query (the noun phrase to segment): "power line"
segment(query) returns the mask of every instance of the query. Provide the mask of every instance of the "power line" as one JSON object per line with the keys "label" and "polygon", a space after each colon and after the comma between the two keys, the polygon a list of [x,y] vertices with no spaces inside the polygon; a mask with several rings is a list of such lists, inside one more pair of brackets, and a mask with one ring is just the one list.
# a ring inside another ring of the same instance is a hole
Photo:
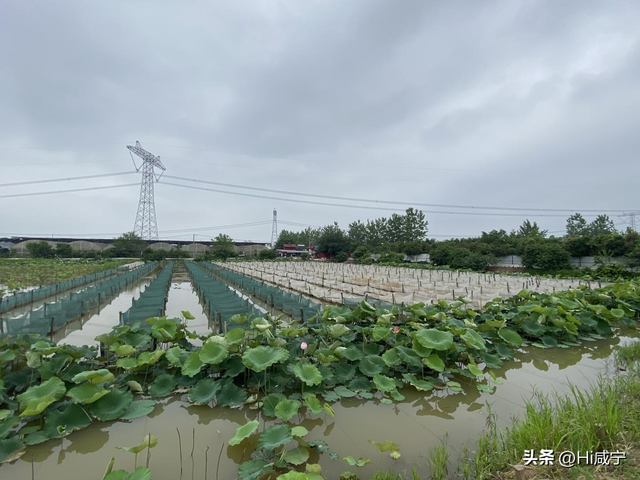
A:
{"label": "power line", "polygon": [[111,189],[134,186],[138,186],[138,183],[132,183],[130,184],[115,185],[105,186],[93,187],[64,190],[53,191],[35,192],[16,194],[12,194],[0,195],[0,198],[6,198],[23,197],[44,195],[64,193],[70,193],[96,190]]}
{"label": "power line", "polygon": [[127,171],[125,172],[120,172],[104,174],[87,175],[83,176],[70,177],[66,177],[51,179],[38,180],[34,180],[19,182],[0,184],[0,187],[6,187],[26,185],[48,183],[79,180],[97,178],[116,176],[128,175],[138,173],[134,171]]}
{"label": "power line", "polygon": [[[161,182],[168,185],[191,189],[240,196],[276,200],[296,203],[317,205],[346,208],[351,208],[373,210],[396,211],[405,211],[401,208],[379,207],[373,207],[361,205],[357,205],[330,203],[278,197],[269,196],[215,189],[165,182]],[[445,211],[439,211],[421,210],[425,213],[470,216],[498,216],[517,217],[521,218],[525,216],[538,217],[565,217],[565,215],[559,214],[542,214],[538,213],[528,214],[493,213],[483,212],[467,212]],[[584,215],[584,217],[592,217],[596,215]]]}
{"label": "power line", "polygon": [[479,206],[427,203],[403,201],[392,201],[362,198],[335,196],[271,189],[218,182],[194,179],[184,177],[165,175],[166,178],[170,178],[178,180],[236,188],[290,195],[338,200],[401,205],[414,206],[423,206],[439,208],[450,208],[488,210],[525,211],[556,212],[577,212],[575,211],[596,213],[627,212],[628,210],[605,210],[583,209],[534,208],[514,207]]}

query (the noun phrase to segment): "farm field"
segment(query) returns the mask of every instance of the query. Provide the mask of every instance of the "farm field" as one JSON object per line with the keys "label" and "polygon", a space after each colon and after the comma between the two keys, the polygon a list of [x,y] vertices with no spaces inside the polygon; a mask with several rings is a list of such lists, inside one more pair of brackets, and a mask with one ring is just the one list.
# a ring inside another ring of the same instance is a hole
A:
{"label": "farm field", "polygon": [[[450,465],[450,478],[457,478],[456,465],[473,451],[487,421],[486,403],[492,404],[500,427],[510,425],[512,415],[520,415],[536,393],[569,393],[572,385],[584,389],[600,375],[617,371],[611,360],[616,347],[634,341],[640,303],[636,281],[591,288],[576,281],[450,272],[300,263],[169,262],[147,265],[143,275],[127,274],[136,281],[123,283],[121,274],[101,282],[120,282],[106,302],[63,325],[51,339],[21,335],[7,336],[0,341],[0,374],[4,387],[4,405],[0,407],[0,462],[0,477],[24,478],[68,478],[80,470],[100,475],[113,456],[117,469],[149,464],[155,479],[254,478],[297,469],[312,479],[315,470],[325,478],[338,478],[347,470],[361,478],[369,478],[377,471],[416,472],[426,479],[436,468],[429,452],[445,445]],[[138,445],[149,434],[159,442],[137,457],[116,447]],[[462,292],[447,297],[449,288]]]}
{"label": "farm field", "polygon": [[419,270],[407,268],[382,266],[337,264],[314,262],[247,262],[233,263],[225,262],[217,265],[242,274],[328,303],[354,305],[363,300],[379,301],[391,305],[407,305],[423,302],[428,304],[441,299],[451,301],[462,296],[471,308],[480,308],[487,302],[498,297],[509,297],[525,289],[536,292],[554,292],[576,287],[585,282],[579,280],[540,278],[528,276],[503,275],[491,273],[457,272],[450,270]]}
{"label": "farm field", "polygon": [[0,295],[3,290],[8,292],[19,289],[51,284],[115,268],[131,261],[119,260],[84,260],[80,259],[74,260],[32,259],[0,259]]}

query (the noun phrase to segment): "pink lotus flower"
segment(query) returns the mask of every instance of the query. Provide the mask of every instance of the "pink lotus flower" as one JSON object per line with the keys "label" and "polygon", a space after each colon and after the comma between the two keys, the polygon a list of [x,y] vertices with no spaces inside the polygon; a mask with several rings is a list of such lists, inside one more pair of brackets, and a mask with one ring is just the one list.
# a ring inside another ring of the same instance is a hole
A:
{"label": "pink lotus flower", "polygon": [[395,334],[399,333],[399,329],[400,330],[398,326],[394,326],[393,331]]}
{"label": "pink lotus flower", "polygon": [[308,344],[306,342],[302,342],[300,346],[300,347],[302,350],[306,350],[308,348]]}

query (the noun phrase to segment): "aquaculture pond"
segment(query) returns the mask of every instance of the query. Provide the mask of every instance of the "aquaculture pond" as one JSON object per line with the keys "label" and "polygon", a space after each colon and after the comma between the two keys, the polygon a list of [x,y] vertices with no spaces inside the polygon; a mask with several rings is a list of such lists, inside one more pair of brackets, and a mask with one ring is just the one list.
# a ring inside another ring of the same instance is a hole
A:
{"label": "aquaculture pond", "polygon": [[[306,472],[284,478],[336,478],[346,469],[364,478],[375,469],[409,470],[416,465],[422,475],[428,472],[428,452],[445,438],[452,451],[464,453],[463,447],[472,448],[486,421],[485,401],[492,402],[505,425],[511,414],[517,414],[534,390],[563,391],[570,381],[581,387],[606,370],[611,347],[625,338],[612,330],[623,327],[625,335],[633,335],[640,308],[637,282],[625,282],[594,291],[585,287],[555,294],[524,291],[508,299],[491,301],[480,311],[469,309],[467,299],[381,311],[362,301],[356,308],[326,307],[321,318],[284,327],[277,318],[236,316],[232,320],[235,327],[222,334],[197,335],[189,331],[189,311],[182,314],[183,319],[154,318],[98,336],[102,354],[86,347],[56,346],[30,335],[4,339],[0,345],[3,378],[0,435],[0,460],[19,459],[0,468],[0,473],[17,479],[35,472],[36,478],[67,478],[80,469],[102,472],[112,455],[116,457],[115,469],[133,470],[136,457],[114,447],[138,445],[146,433],[154,434],[137,456],[138,465],[149,463],[155,478],[258,478],[266,473]],[[123,478],[115,470],[105,478]]]}

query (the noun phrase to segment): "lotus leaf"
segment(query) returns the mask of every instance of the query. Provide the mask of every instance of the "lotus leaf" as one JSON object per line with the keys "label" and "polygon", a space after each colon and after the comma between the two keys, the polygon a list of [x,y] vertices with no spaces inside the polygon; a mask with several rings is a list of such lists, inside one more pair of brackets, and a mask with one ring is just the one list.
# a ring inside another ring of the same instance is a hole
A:
{"label": "lotus leaf", "polygon": [[513,350],[512,350],[504,344],[498,343],[499,344],[495,344],[495,347],[497,352],[501,357],[506,358],[508,359],[513,358],[514,354]]}
{"label": "lotus leaf", "polygon": [[133,346],[129,345],[122,345],[118,347],[114,351],[117,355],[126,357],[136,353],[137,350]]}
{"label": "lotus leaf", "polygon": [[275,408],[275,416],[285,421],[290,420],[298,411],[301,405],[301,402],[297,400],[291,400],[284,398],[286,399],[281,400]]}
{"label": "lotus leaf", "polygon": [[160,398],[165,397],[171,394],[175,388],[177,384],[177,380],[173,375],[167,374],[162,374],[155,378],[154,382],[150,385],[148,390],[150,395],[155,398]]}
{"label": "lotus leaf", "polygon": [[378,389],[379,390],[386,393],[390,392],[396,389],[395,381],[391,378],[380,374],[373,375],[373,381]]}
{"label": "lotus leaf", "polygon": [[181,373],[189,377],[193,377],[200,372],[203,365],[203,363],[200,358],[198,351],[191,353],[187,358],[182,367]]}
{"label": "lotus leaf", "polygon": [[304,402],[306,407],[314,414],[319,415],[324,410],[320,402],[314,394],[310,393],[306,393],[304,397]]}
{"label": "lotus leaf", "polygon": [[188,311],[181,311],[181,313],[186,320],[193,320],[196,318]]}
{"label": "lotus leaf", "polygon": [[330,336],[333,338],[337,338],[346,334],[350,332],[350,329],[343,324],[336,324],[332,325],[328,328]]}
{"label": "lotus leaf", "polygon": [[176,347],[169,348],[166,352],[165,357],[169,363],[177,367],[182,367],[181,355],[186,352],[181,347],[175,346]]}
{"label": "lotus leaf", "polygon": [[52,403],[62,398],[66,392],[66,388],[64,383],[59,377],[53,377],[39,385],[30,387],[23,393],[17,396],[22,412],[20,416],[37,415],[43,411]]}
{"label": "lotus leaf", "polygon": [[156,351],[150,352],[145,352],[141,353],[138,357],[138,365],[142,366],[143,365],[153,365],[158,362],[161,357],[165,354],[165,350],[159,349],[154,350]]}
{"label": "lotus leaf", "polygon": [[284,459],[286,462],[296,466],[305,463],[309,459],[310,453],[308,449],[299,445],[298,447],[287,451],[284,455]]}
{"label": "lotus leaf", "polygon": [[352,361],[356,361],[362,359],[364,356],[363,352],[358,348],[352,345],[348,347],[342,352],[342,356],[348,360]]}
{"label": "lotus leaf", "polygon": [[476,331],[468,329],[461,337],[467,345],[474,347],[480,350],[487,350],[485,341]]}
{"label": "lotus leaf", "polygon": [[137,367],[138,366],[138,362],[136,358],[133,358],[129,357],[127,358],[121,358],[116,361],[116,366],[125,370],[130,370]]}
{"label": "lotus leaf", "polygon": [[120,446],[116,447],[116,448],[127,451],[132,453],[137,454],[149,448],[154,448],[158,444],[158,440],[153,434],[149,433],[149,434],[145,435],[141,444],[132,447]]}
{"label": "lotus leaf", "polygon": [[199,356],[201,362],[208,364],[218,364],[222,362],[229,354],[228,348],[218,343],[207,341],[202,347],[200,351]]}
{"label": "lotus leaf", "polygon": [[259,318],[255,318],[251,323],[251,328],[260,332],[264,332],[272,328],[272,325],[267,319],[260,317]]}
{"label": "lotus leaf", "polygon": [[258,445],[259,448],[264,448],[268,450],[272,450],[293,440],[291,429],[287,424],[283,424],[281,425],[274,425],[266,428],[261,434],[259,438]]}
{"label": "lotus leaf", "polygon": [[393,442],[389,440],[384,441],[386,442],[381,443],[375,442],[371,439],[368,439],[368,442],[376,447],[379,451],[383,453],[389,451],[399,451],[400,449],[398,445]]}
{"label": "lotus leaf", "polygon": [[422,363],[421,359],[416,352],[412,349],[402,346],[397,345],[395,348],[398,355],[401,360],[405,363],[410,366],[417,367],[421,367]]}
{"label": "lotus leaf", "polygon": [[429,391],[433,389],[433,384],[425,380],[418,380],[414,375],[408,374],[403,374],[403,378],[407,381],[418,390],[423,391]]}
{"label": "lotus leaf", "polygon": [[124,415],[133,399],[133,395],[129,392],[118,389],[112,389],[109,393],[90,405],[89,410],[94,417],[101,421],[108,421],[117,419]]}
{"label": "lotus leaf", "polygon": [[267,416],[272,417],[276,416],[275,412],[275,408],[280,401],[286,398],[285,396],[279,393],[273,393],[264,397],[263,402],[263,413]]}
{"label": "lotus leaf", "polygon": [[72,388],[65,394],[72,399],[76,403],[90,404],[96,401],[109,392],[109,390],[102,388],[90,383],[86,383]]}
{"label": "lotus leaf", "polygon": [[261,372],[273,364],[287,360],[289,357],[289,352],[281,347],[259,346],[248,350],[243,354],[242,359],[244,365],[248,368],[256,372]]}
{"label": "lotus leaf", "polygon": [[189,393],[189,400],[193,403],[201,405],[204,405],[209,403],[215,399],[217,394],[222,387],[222,382],[207,378],[199,380],[191,390]]}
{"label": "lotus leaf", "polygon": [[428,357],[424,358],[424,364],[433,370],[439,372],[443,372],[445,367],[444,363],[440,356],[434,353]]}
{"label": "lotus leaf", "polygon": [[353,379],[349,382],[349,389],[356,391],[365,391],[373,389],[373,383],[369,379],[365,377],[360,376]]}
{"label": "lotus leaf", "polygon": [[350,466],[353,466],[362,467],[372,462],[370,459],[362,458],[360,458],[357,460],[352,456],[348,456],[343,458],[343,460],[347,462]]}
{"label": "lotus leaf", "polygon": [[232,383],[228,383],[222,387],[217,395],[217,401],[219,405],[236,406],[242,404],[247,398],[247,393],[244,389],[239,387]]}
{"label": "lotus leaf", "polygon": [[522,343],[522,338],[514,331],[510,329],[506,328],[501,328],[498,332],[498,334],[503,340],[512,345],[516,346],[520,346]]}
{"label": "lotus leaf", "polygon": [[239,466],[238,471],[238,475],[241,480],[254,480],[269,473],[273,471],[273,464],[261,459],[251,460],[244,462]]}
{"label": "lotus leaf", "polygon": [[0,441],[0,463],[9,462],[13,461],[20,457],[27,450],[24,444],[16,435],[14,437]]}
{"label": "lotus leaf", "polygon": [[308,431],[305,427],[301,426],[294,426],[296,427],[292,427],[292,436],[295,437],[302,437],[306,436],[309,432]]}
{"label": "lotus leaf", "polygon": [[293,367],[293,371],[296,377],[302,381],[309,386],[319,385],[323,379],[322,375],[316,366],[308,363],[298,363]]}
{"label": "lotus leaf", "polygon": [[421,358],[426,357],[432,354],[433,353],[433,349],[424,347],[415,337],[415,333],[413,334],[412,343],[412,348],[415,353]]}
{"label": "lotus leaf", "polygon": [[376,374],[382,373],[387,367],[384,361],[380,356],[374,355],[367,355],[364,359],[360,361],[358,365],[358,369],[365,375],[372,377]]}
{"label": "lotus leaf", "polygon": [[228,441],[229,445],[234,446],[239,444],[246,438],[253,434],[257,430],[259,426],[259,420],[255,420],[249,422],[242,426],[236,429],[234,436]]}
{"label": "lotus leaf", "polygon": [[421,329],[415,333],[415,338],[423,347],[441,351],[449,349],[453,344],[453,335],[449,332],[442,331],[437,329]]}
{"label": "lotus leaf", "polygon": [[68,404],[66,407],[50,412],[45,419],[45,423],[44,430],[50,438],[58,438],[69,434],[77,430],[83,429],[91,424],[92,420],[86,412],[81,406],[74,404]]}
{"label": "lotus leaf", "polygon": [[482,371],[478,366],[473,364],[469,364],[468,366],[467,364],[467,369],[474,375],[479,378],[485,377]]}
{"label": "lotus leaf", "polygon": [[119,419],[126,420],[130,420],[144,416],[148,415],[154,410],[155,406],[155,402],[152,400],[138,400],[131,403],[125,412]]}
{"label": "lotus leaf", "polygon": [[356,392],[353,391],[346,387],[342,385],[341,385],[334,387],[334,392],[341,397],[351,398],[352,397],[356,396]]}
{"label": "lotus leaf", "polygon": [[228,331],[225,335],[225,337],[228,343],[233,345],[239,343],[243,341],[247,333],[247,331],[241,328],[233,328]]}

